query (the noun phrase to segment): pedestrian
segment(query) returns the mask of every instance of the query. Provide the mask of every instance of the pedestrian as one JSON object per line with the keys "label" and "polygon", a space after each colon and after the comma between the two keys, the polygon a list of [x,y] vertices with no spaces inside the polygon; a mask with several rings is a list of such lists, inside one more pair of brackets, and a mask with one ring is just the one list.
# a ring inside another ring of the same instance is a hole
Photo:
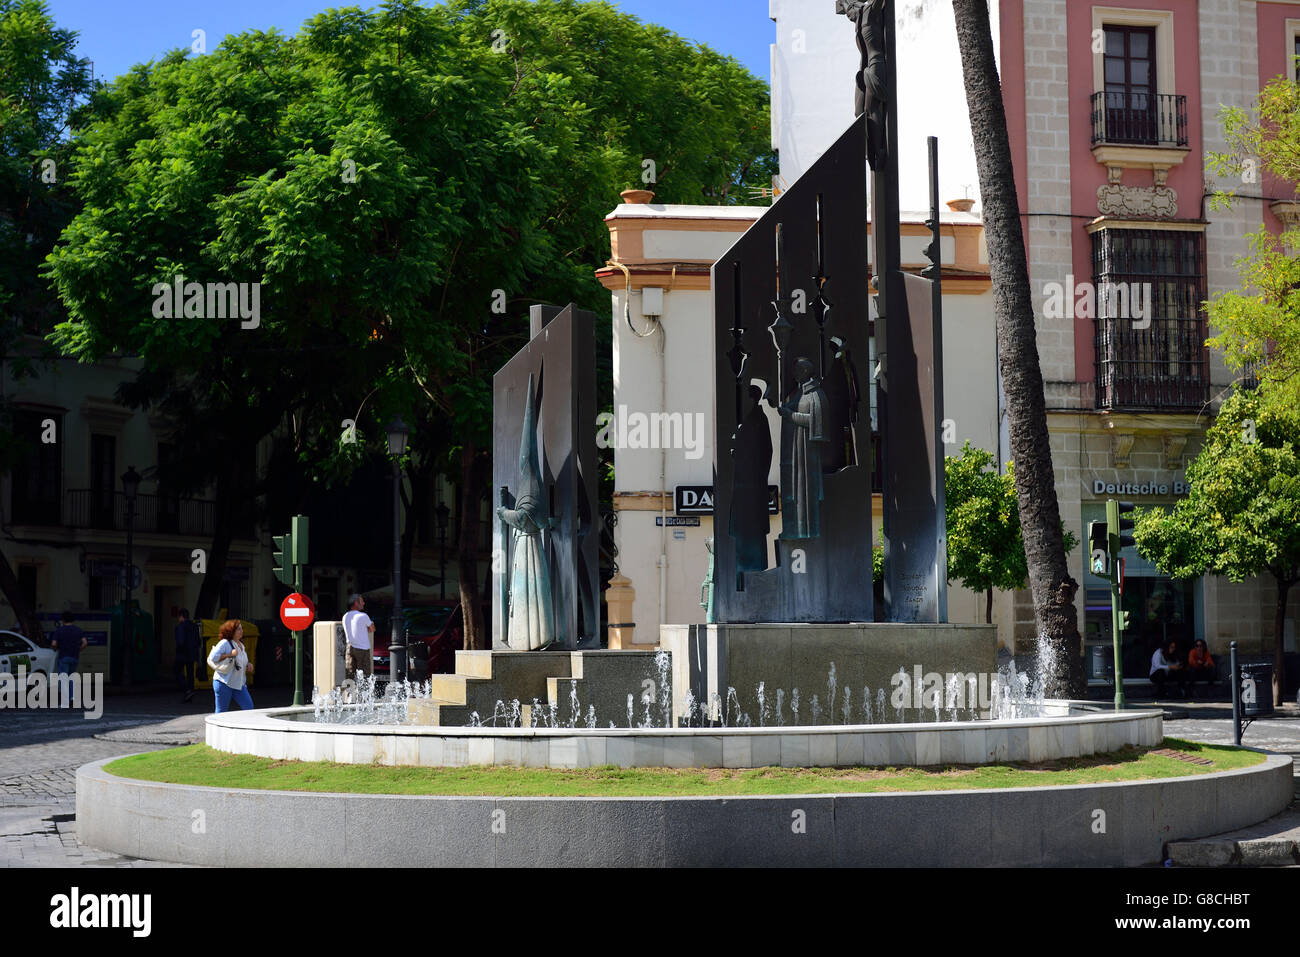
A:
{"label": "pedestrian", "polygon": [[1189,654],[1188,663],[1190,674],[1190,681],[1193,687],[1197,680],[1205,680],[1207,684],[1212,684],[1217,677],[1217,669],[1214,661],[1208,650],[1207,642],[1203,639],[1196,639],[1193,649]]}
{"label": "pedestrian", "polygon": [[83,630],[73,624],[74,616],[70,610],[65,610],[62,615],[62,624],[51,633],[50,647],[57,652],[58,674],[70,674],[78,670],[80,652],[88,645]]}
{"label": "pedestrian", "polygon": [[1177,642],[1170,640],[1165,647],[1158,647],[1152,656],[1149,676],[1160,697],[1164,696],[1167,682],[1172,679],[1177,682],[1180,695],[1186,698],[1187,671],[1179,659],[1177,652]]}
{"label": "pedestrian", "polygon": [[254,705],[246,686],[246,677],[253,672],[243,642],[242,622],[235,620],[227,620],[220,626],[218,643],[214,646],[207,659],[207,663],[215,672],[213,680],[216,714],[228,711],[232,700],[243,710],[252,710]]}
{"label": "pedestrian", "polygon": [[174,630],[175,650],[174,673],[183,696],[183,702],[190,702],[194,696],[194,682],[196,666],[201,659],[200,650],[200,634],[197,624],[189,618],[187,609],[181,607],[177,616],[177,623]]}
{"label": "pedestrian", "polygon": [[373,645],[372,640],[375,627],[369,616],[364,612],[365,600],[360,594],[354,593],[349,597],[349,609],[342,618],[347,647],[345,663],[345,677],[355,680],[357,671],[368,677],[373,673],[372,649]]}

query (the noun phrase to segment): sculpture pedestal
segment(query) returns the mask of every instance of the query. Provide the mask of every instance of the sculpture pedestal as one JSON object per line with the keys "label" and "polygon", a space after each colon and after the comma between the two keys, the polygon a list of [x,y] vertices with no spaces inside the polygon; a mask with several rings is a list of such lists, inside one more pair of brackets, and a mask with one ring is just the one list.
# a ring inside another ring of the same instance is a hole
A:
{"label": "sculpture pedestal", "polygon": [[[997,667],[995,626],[978,624],[836,623],[665,625],[660,628],[661,647],[672,654],[673,702],[680,716],[688,691],[697,703],[714,704],[712,719],[734,725],[746,714],[753,725],[795,725],[794,692],[799,691],[798,725],[844,724],[844,693],[849,690],[848,724],[935,720],[932,690],[938,682],[943,717],[951,717],[946,694],[952,684],[960,683],[964,694],[957,716],[967,720],[980,708],[980,688],[991,694]],[[900,668],[907,676],[902,713],[895,705]],[[758,684],[763,684],[763,706],[758,701]],[[782,701],[781,714],[777,714],[778,690]],[[970,694],[970,675],[974,676],[974,694]],[[834,688],[831,684],[831,664],[835,667]],[[871,711],[864,706],[864,689]],[[700,725],[699,710],[692,724]],[[814,716],[814,695],[819,714]]]}

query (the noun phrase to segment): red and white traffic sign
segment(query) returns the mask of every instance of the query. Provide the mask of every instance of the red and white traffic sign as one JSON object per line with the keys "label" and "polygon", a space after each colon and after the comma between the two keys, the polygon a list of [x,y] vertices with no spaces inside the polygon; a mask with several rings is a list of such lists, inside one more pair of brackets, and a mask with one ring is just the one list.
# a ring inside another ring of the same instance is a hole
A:
{"label": "red and white traffic sign", "polygon": [[280,618],[285,627],[291,631],[300,631],[308,629],[315,620],[315,610],[314,603],[306,596],[295,592],[285,598],[280,607]]}

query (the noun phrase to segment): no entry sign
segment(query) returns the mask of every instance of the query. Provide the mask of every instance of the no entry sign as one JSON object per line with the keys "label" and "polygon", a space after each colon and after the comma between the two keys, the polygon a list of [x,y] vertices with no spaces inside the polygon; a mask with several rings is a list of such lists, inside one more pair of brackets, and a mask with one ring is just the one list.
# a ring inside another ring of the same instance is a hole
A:
{"label": "no entry sign", "polygon": [[297,593],[292,593],[285,598],[280,607],[280,618],[285,627],[292,631],[302,631],[310,627],[314,621],[315,615],[314,603],[307,596]]}

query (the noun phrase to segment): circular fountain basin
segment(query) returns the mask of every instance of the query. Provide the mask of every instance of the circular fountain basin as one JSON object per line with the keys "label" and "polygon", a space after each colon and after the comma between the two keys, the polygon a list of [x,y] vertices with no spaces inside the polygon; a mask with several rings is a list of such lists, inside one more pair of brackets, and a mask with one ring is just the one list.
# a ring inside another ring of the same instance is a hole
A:
{"label": "circular fountain basin", "polygon": [[1035,716],[1011,719],[893,724],[720,728],[524,728],[338,724],[316,722],[312,707],[229,712],[206,717],[206,743],[217,750],[277,759],[399,766],[452,767],[494,765],[572,769],[606,766],[701,768],[908,766],[1036,762],[1114,752],[1126,746],[1157,746],[1164,737],[1160,710],[1115,712],[1085,701],[1048,700],[1037,706]]}

